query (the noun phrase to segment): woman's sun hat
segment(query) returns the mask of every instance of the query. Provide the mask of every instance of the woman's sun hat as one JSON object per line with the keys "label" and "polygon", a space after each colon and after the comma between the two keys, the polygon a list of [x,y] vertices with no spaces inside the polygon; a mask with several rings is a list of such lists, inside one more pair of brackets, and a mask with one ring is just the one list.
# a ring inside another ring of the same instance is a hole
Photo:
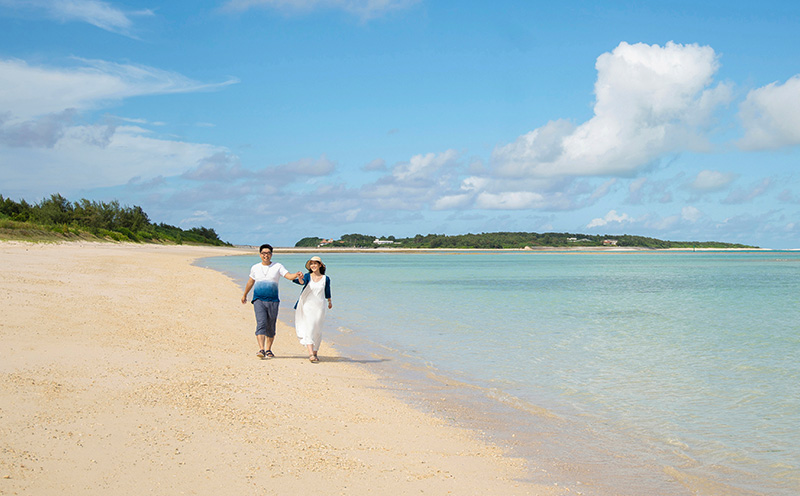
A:
{"label": "woman's sun hat", "polygon": [[305,266],[306,270],[311,270],[310,268],[310,264],[312,261],[317,262],[320,264],[320,271],[324,273],[324,271],[326,268],[325,264],[322,262],[321,258],[317,256],[313,256],[312,258],[308,260]]}

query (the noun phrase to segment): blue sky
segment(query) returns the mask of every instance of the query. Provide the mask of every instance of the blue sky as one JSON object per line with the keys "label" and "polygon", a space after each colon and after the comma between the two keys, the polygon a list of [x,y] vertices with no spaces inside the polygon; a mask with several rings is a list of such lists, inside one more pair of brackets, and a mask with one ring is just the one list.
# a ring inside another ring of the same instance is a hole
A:
{"label": "blue sky", "polygon": [[34,202],[53,194],[140,206],[158,223],[211,227],[232,243],[290,246],[304,236],[337,237],[349,233],[402,236],[514,231],[634,234],[665,239],[738,242],[773,248],[800,248],[800,6],[784,1],[631,2],[573,1],[551,2],[392,0],[204,0],[194,1],[0,0],[0,195]]}

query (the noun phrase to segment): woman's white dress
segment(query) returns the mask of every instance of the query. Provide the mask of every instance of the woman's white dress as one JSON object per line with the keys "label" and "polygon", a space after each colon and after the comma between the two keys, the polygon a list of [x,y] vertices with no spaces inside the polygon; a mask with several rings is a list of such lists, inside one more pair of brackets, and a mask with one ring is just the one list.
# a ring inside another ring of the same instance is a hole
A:
{"label": "woman's white dress", "polygon": [[297,305],[295,317],[295,326],[297,335],[300,340],[300,344],[305,345],[312,344],[315,351],[319,349],[322,337],[322,327],[327,308],[327,301],[325,298],[325,287],[326,279],[324,276],[318,281],[311,280],[301,294]]}

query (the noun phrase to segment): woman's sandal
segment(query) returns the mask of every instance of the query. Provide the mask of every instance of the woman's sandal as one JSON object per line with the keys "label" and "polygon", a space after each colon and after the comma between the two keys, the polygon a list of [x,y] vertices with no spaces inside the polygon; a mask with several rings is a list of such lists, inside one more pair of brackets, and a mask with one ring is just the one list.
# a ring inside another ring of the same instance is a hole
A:
{"label": "woman's sandal", "polygon": [[318,357],[316,355],[313,355],[309,356],[309,361],[312,363],[318,363],[319,361]]}

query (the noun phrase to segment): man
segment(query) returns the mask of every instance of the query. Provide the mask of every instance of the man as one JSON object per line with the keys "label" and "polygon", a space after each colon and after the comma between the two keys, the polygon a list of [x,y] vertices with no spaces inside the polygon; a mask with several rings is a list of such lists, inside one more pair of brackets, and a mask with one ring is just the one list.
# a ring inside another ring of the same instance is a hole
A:
{"label": "man", "polygon": [[276,331],[276,323],[279,307],[278,283],[281,277],[291,281],[298,279],[303,283],[302,272],[290,273],[281,263],[272,263],[273,247],[268,244],[262,244],[259,250],[261,262],[252,266],[246,286],[241,300],[242,304],[246,304],[248,292],[253,289],[252,303],[254,308],[257,324],[255,333],[258,341],[259,349],[257,356],[262,359],[275,357],[271,349],[274,340]]}

